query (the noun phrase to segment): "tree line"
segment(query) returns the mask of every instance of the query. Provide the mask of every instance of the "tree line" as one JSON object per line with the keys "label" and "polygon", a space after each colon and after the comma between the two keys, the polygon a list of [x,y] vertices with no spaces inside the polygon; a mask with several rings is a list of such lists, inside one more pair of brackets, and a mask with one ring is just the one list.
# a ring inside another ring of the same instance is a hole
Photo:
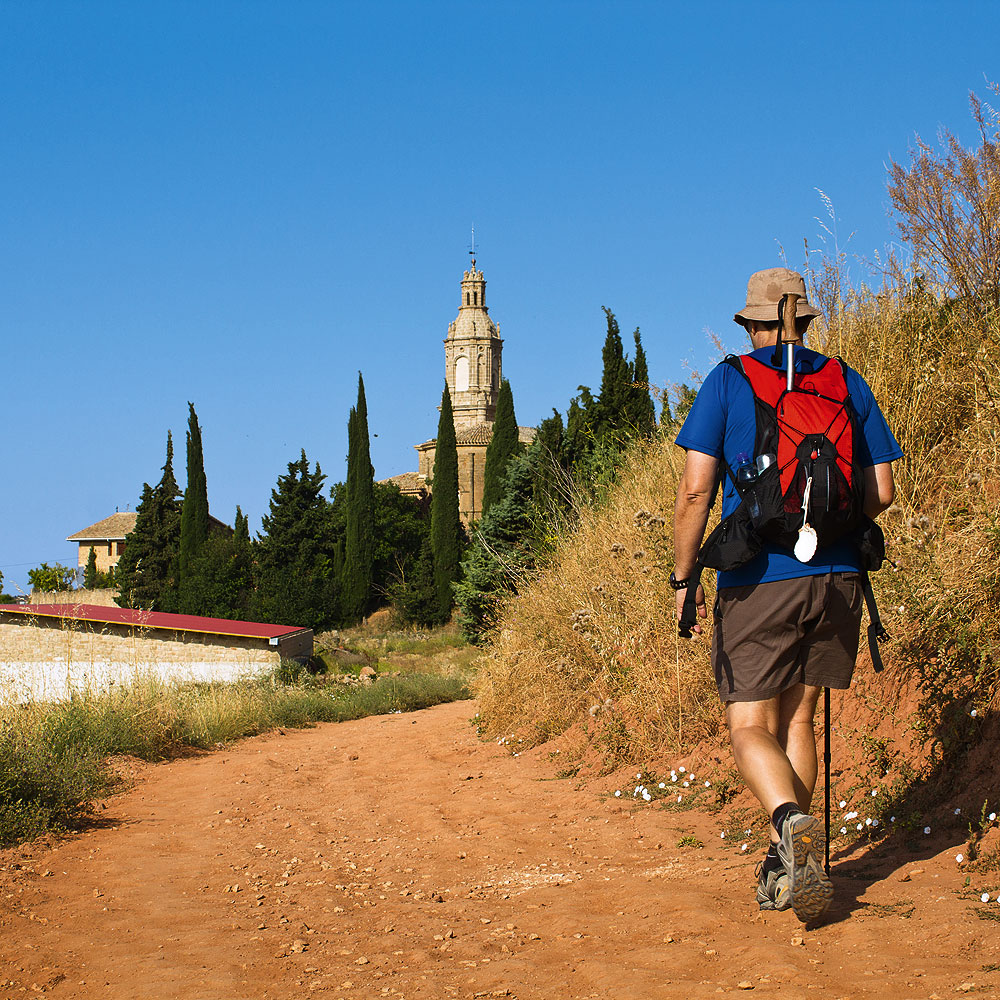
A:
{"label": "tree line", "polygon": [[[545,547],[549,524],[572,511],[580,488],[592,491],[612,479],[619,455],[631,437],[653,433],[655,414],[639,330],[634,331],[635,357],[627,358],[614,314],[605,309],[607,325],[599,393],[581,385],[563,417],[555,408],[527,449],[521,444],[510,383],[501,382],[492,434],[486,453],[480,521],[466,529],[459,515],[458,451],[450,394],[446,383],[442,394],[429,501],[403,495],[395,484],[374,482],[364,381],[359,372],[357,400],[349,412],[346,480],[328,486],[325,472],[302,451],[276,482],[260,532],[252,538],[247,517],[237,506],[232,528],[210,517],[201,428],[194,405],[189,402],[186,441],[186,489],[182,492],[175,477],[173,436],[167,431],[166,454],[158,482],[143,484],[133,529],[112,575],[98,573],[93,550],[84,577],[85,586],[115,586],[119,605],[162,611],[298,625],[318,630],[355,624],[380,606],[392,605],[399,620],[429,627],[449,621],[457,601],[462,627],[473,640],[489,625],[491,610]],[[74,570],[46,566],[32,572],[61,590],[73,585]]]}

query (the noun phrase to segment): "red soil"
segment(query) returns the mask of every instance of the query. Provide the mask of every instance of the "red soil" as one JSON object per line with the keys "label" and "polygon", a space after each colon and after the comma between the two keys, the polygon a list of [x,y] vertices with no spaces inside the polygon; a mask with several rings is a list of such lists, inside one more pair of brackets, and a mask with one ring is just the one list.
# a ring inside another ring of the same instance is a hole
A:
{"label": "red soil", "polygon": [[[339,997],[688,998],[752,989],[756,996],[920,998],[1000,994],[1000,903],[981,904],[977,891],[1000,880],[998,872],[970,876],[954,861],[965,840],[956,827],[913,856],[889,841],[837,860],[833,876],[838,896],[822,927],[803,929],[792,913],[759,913],[754,900],[754,860],[720,843],[718,818],[693,811],[677,815],[606,794],[618,785],[612,778],[554,779],[549,746],[512,756],[506,748],[479,741],[468,721],[475,707],[468,702],[253,739],[221,752],[136,769],[132,789],[105,802],[102,825],[51,844],[39,843],[0,854],[0,997],[225,998]],[[703,849],[676,846],[684,833],[701,838]]]}

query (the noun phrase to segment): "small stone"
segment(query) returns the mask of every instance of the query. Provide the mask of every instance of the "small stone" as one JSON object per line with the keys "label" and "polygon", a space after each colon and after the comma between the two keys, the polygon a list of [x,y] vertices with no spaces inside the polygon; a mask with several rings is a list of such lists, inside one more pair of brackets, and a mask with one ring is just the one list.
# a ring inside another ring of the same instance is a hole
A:
{"label": "small stone", "polygon": [[706,957],[714,957],[717,953],[717,949],[708,949],[704,952]]}
{"label": "small stone", "polygon": [[754,985],[751,981],[747,980],[743,980],[737,984],[737,988],[743,990],[750,990],[754,989]]}
{"label": "small stone", "polygon": [[790,942],[792,946],[801,946],[805,943],[803,939],[799,934],[792,937]]}
{"label": "small stone", "polygon": [[290,950],[294,953],[302,953],[307,949],[308,945],[303,939],[297,939],[292,942]]}
{"label": "small stone", "polygon": [[976,984],[969,982],[965,982],[956,987],[956,991],[959,992],[967,993],[974,989]]}
{"label": "small stone", "polygon": [[369,964],[370,960],[365,956],[361,956],[355,960],[355,964],[361,965],[365,965]]}

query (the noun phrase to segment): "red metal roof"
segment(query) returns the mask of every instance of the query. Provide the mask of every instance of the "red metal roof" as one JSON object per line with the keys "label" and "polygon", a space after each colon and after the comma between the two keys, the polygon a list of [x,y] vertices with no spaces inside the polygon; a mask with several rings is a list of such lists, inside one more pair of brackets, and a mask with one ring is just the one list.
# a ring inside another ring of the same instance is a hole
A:
{"label": "red metal roof", "polygon": [[143,628],[164,629],[220,635],[273,639],[305,630],[297,626],[279,625],[113,607],[82,604],[0,604],[0,611],[18,614],[28,617],[50,617],[107,624],[131,625]]}

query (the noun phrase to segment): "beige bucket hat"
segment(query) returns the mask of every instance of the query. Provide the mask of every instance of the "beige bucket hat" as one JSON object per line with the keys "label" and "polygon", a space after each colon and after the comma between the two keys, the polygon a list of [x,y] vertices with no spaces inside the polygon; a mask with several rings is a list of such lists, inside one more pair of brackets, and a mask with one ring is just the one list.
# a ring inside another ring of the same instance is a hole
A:
{"label": "beige bucket hat", "polygon": [[751,275],[747,288],[747,299],[745,307],[734,315],[734,321],[741,324],[746,320],[773,322],[778,320],[777,304],[784,293],[792,293],[800,296],[796,305],[796,316],[801,317],[813,317],[822,315],[821,311],[807,302],[804,278],[799,272],[780,267],[761,270]]}

